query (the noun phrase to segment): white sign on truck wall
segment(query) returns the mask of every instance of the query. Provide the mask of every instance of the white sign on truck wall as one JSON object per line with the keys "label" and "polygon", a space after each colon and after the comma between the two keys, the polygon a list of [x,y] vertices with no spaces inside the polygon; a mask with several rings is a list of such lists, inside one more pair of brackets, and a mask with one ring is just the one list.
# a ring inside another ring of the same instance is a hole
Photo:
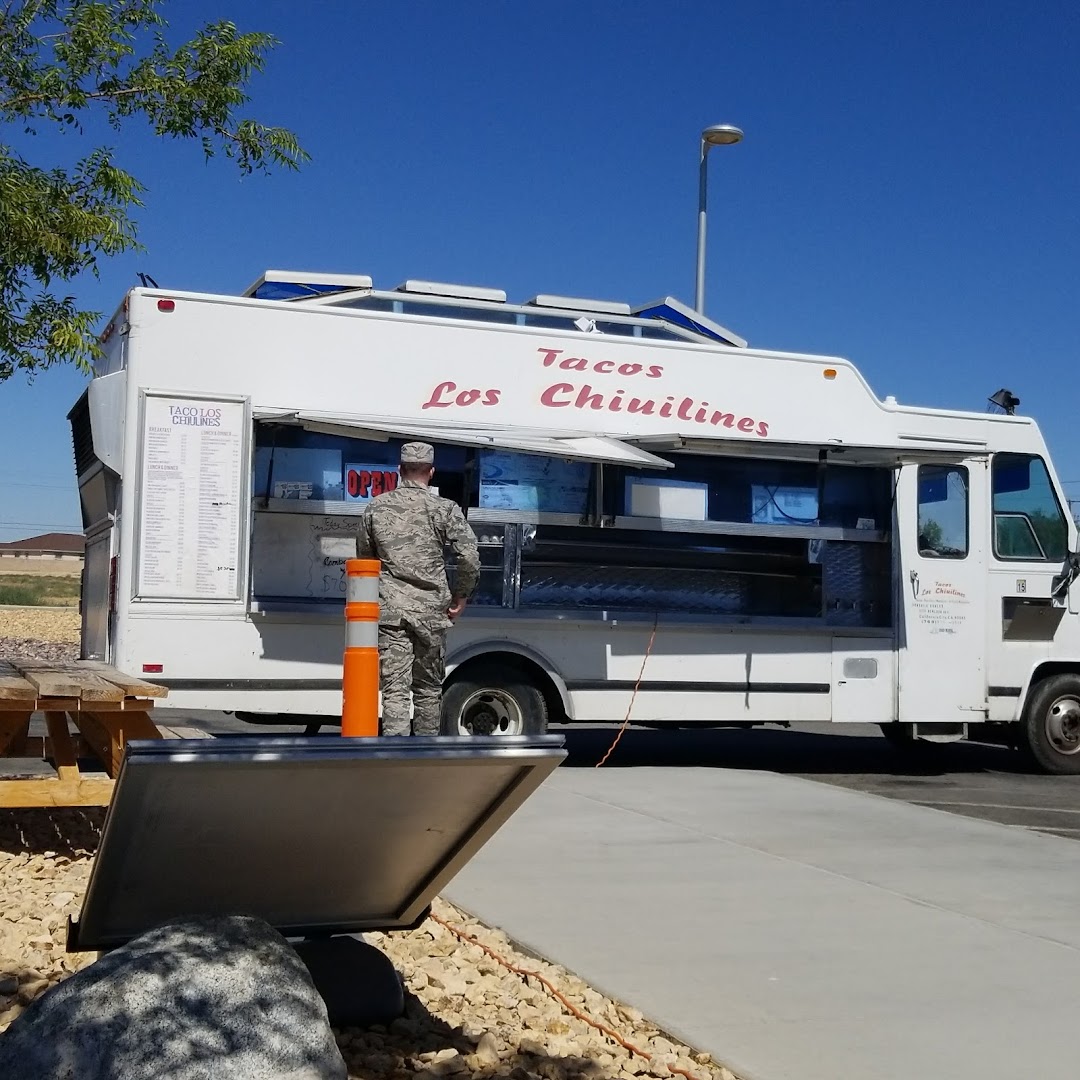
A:
{"label": "white sign on truck wall", "polygon": [[137,595],[141,598],[231,600],[240,599],[242,522],[241,507],[245,481],[245,453],[249,423],[245,401],[146,394],[143,403],[143,431],[139,506]]}

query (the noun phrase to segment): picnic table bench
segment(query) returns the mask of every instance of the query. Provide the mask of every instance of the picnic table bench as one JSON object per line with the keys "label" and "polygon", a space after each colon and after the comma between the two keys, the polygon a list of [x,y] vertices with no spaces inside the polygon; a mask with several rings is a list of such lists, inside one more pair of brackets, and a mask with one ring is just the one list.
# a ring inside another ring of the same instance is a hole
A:
{"label": "picnic table bench", "polygon": [[[40,660],[18,660],[13,663],[0,661],[0,758],[34,758],[51,762],[56,775],[0,778],[0,807],[108,806],[114,786],[128,740],[205,736],[199,729],[173,728],[155,724],[150,716],[156,700],[167,696],[167,688],[128,675],[100,661],[59,662]],[[31,717],[39,712],[44,714],[47,735],[31,737],[29,732]],[[80,759],[96,759],[101,765],[92,773],[80,768]],[[70,732],[69,717],[77,732]]]}

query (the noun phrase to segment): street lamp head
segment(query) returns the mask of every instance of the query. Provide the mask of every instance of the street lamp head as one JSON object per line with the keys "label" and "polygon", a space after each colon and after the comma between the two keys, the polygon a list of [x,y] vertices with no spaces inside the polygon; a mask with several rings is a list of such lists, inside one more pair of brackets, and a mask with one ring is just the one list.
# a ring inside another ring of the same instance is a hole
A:
{"label": "street lamp head", "polygon": [[702,133],[702,142],[709,146],[730,145],[740,142],[743,137],[743,131],[737,127],[730,125],[724,124],[720,125],[713,125],[704,129]]}

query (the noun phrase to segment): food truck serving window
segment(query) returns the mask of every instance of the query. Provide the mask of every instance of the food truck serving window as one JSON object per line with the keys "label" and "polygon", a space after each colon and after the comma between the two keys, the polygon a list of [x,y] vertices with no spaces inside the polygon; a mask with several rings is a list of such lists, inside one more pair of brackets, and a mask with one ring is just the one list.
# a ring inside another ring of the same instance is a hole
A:
{"label": "food truck serving window", "polygon": [[795,462],[673,454],[674,468],[662,476],[636,469],[606,470],[617,482],[605,482],[608,512],[620,517],[655,518],[767,525],[816,526],[856,529],[883,530],[889,525],[891,495],[889,470]]}
{"label": "food truck serving window", "polygon": [[[256,499],[315,501],[354,504],[357,511],[373,497],[396,486],[400,448],[405,439],[372,440],[311,431],[294,425],[261,423],[256,426],[256,446],[253,491]],[[437,449],[435,485],[441,495],[460,502],[464,496],[464,479],[466,468],[466,448],[441,444]]]}
{"label": "food truck serving window", "polygon": [[[296,424],[265,422],[257,423],[252,490],[254,514],[251,557],[253,598],[261,604],[270,601],[344,601],[345,592],[344,562],[356,555],[357,518],[371,499],[398,486],[400,449],[405,438],[372,439],[306,429]],[[434,484],[441,494],[460,503],[465,496],[471,449],[436,443]]]}

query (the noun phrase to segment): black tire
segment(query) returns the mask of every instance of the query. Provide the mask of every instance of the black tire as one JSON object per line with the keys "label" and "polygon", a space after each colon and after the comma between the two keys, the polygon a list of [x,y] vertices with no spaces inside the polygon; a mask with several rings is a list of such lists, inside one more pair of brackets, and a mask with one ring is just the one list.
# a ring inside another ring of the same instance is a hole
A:
{"label": "black tire", "polygon": [[546,732],[548,720],[547,706],[542,691],[533,679],[515,667],[492,664],[468,666],[444,691],[442,700],[441,729],[443,735],[461,737],[484,735],[540,735]]}
{"label": "black tire", "polygon": [[1061,775],[1080,774],[1080,676],[1073,674],[1063,674],[1049,677],[1037,683],[1030,693],[1022,723],[1022,734],[1026,753],[1040,771]]}

